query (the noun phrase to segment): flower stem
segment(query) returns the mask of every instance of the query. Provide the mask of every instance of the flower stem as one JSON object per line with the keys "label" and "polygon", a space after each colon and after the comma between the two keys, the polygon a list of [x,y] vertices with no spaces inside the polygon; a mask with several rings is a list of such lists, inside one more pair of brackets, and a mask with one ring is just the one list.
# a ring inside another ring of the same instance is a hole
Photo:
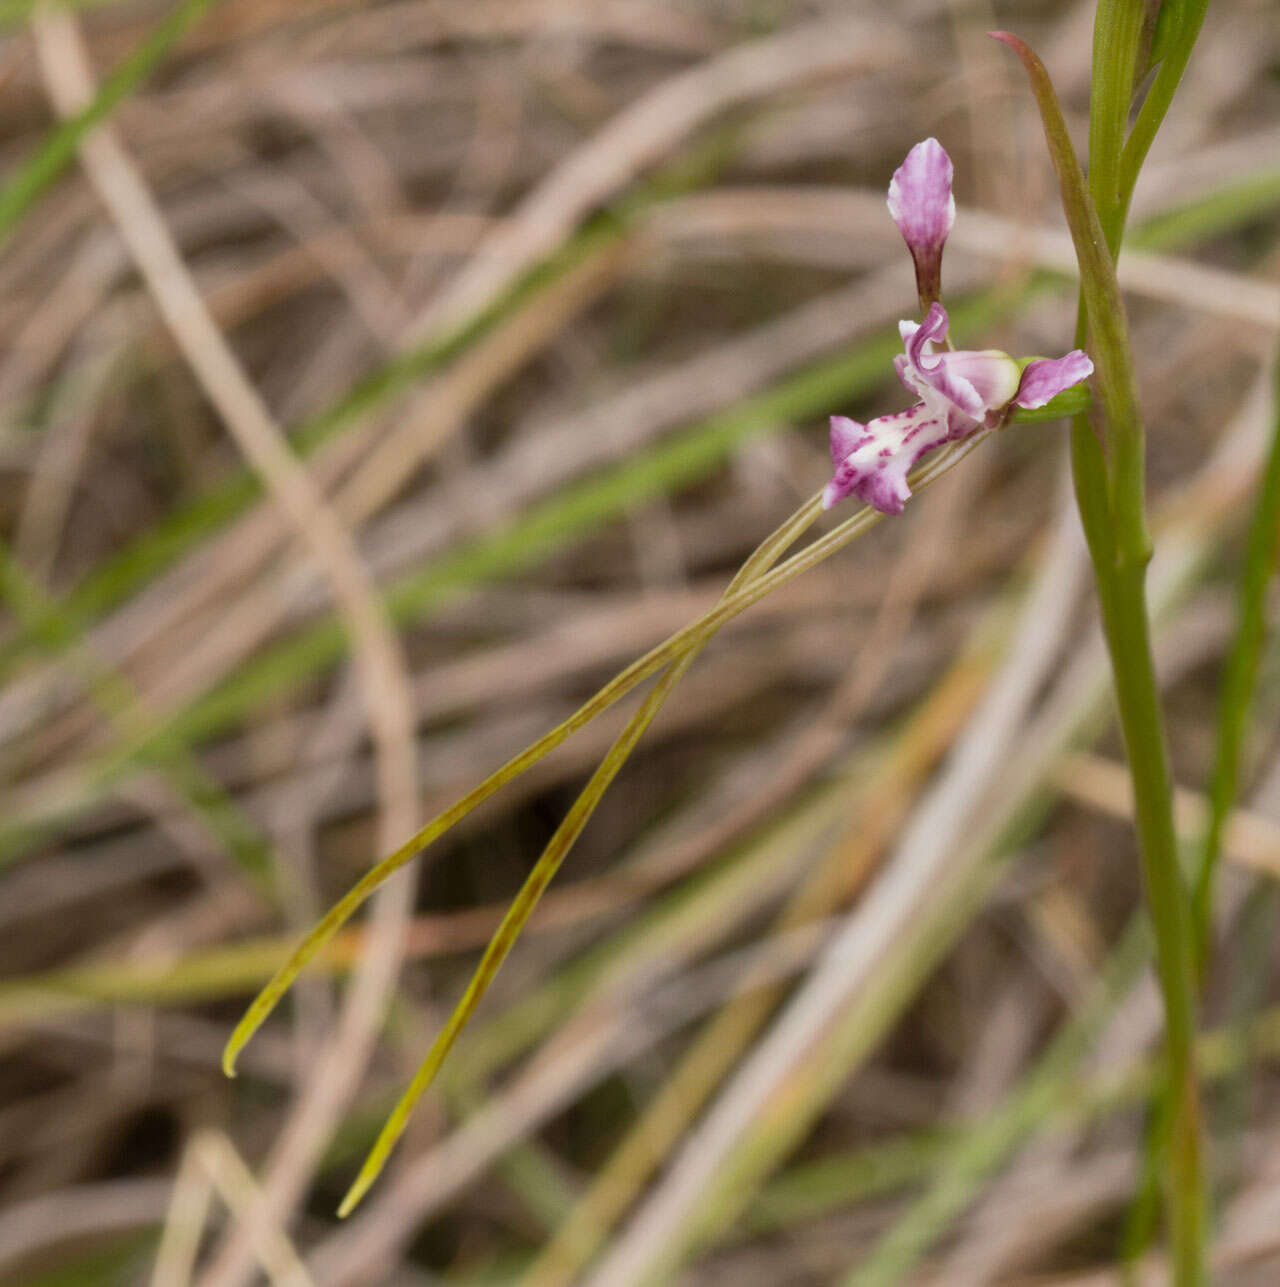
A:
{"label": "flower stem", "polygon": [[[1090,548],[1131,776],[1147,903],[1156,936],[1158,973],[1165,1006],[1167,1081],[1152,1143],[1164,1154],[1164,1187],[1173,1281],[1179,1287],[1197,1287],[1206,1281],[1205,1258],[1207,1197],[1202,1150],[1202,1125],[1195,1060],[1197,951],[1189,892],[1180,869],[1172,809],[1172,783],[1158,687],[1151,655],[1145,577],[1150,555],[1131,539],[1145,530],[1144,436],[1135,399],[1124,409],[1109,406],[1108,444],[1117,444],[1109,468],[1086,416],[1073,421],[1075,487]],[[1100,0],[1095,26],[1093,90],[1090,115],[1090,190],[1103,240],[1113,262],[1118,257],[1129,201],[1145,147],[1134,158],[1123,156],[1123,125],[1132,99],[1141,5],[1128,0]],[[1133,377],[1127,342],[1117,345],[1115,332],[1097,325],[1082,298],[1079,330],[1091,323],[1095,341]]]}
{"label": "flower stem", "polygon": [[1102,397],[1105,453],[1087,417],[1077,415],[1072,426],[1072,455],[1075,490],[1091,556],[1120,720],[1133,783],[1136,823],[1146,899],[1156,939],[1157,970],[1166,1012],[1167,1103],[1166,1207],[1175,1287],[1200,1287],[1204,1282],[1206,1196],[1194,1044],[1196,1028],[1195,953],[1189,893],[1179,863],[1172,805],[1172,785],[1161,706],[1151,651],[1145,580],[1152,549],[1146,527],[1144,440],[1125,316],[1114,267],[1135,172],[1122,174],[1122,134],[1132,91],[1142,5],[1134,0],[1100,0],[1097,18],[1091,122],[1090,183],[1086,184],[1050,79],[1038,57],[1017,36],[992,32],[1016,53],[1026,68],[1043,122],[1081,272],[1080,336],[1088,329]]}
{"label": "flower stem", "polygon": [[1188,894],[1179,865],[1171,805],[1172,789],[1158,690],[1151,655],[1143,562],[1095,567],[1105,633],[1111,658],[1117,703],[1133,782],[1136,819],[1148,907],[1156,937],[1158,974],[1165,1004],[1168,1120],[1166,1199],[1174,1282],[1179,1287],[1198,1287],[1203,1283],[1206,1207],[1199,1099],[1194,1053],[1196,1027],[1194,953]]}

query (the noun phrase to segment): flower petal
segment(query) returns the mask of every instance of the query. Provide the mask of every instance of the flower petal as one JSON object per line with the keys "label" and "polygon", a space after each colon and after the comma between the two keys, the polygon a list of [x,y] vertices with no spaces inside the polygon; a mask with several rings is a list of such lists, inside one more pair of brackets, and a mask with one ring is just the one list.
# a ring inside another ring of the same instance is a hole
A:
{"label": "flower petal", "polygon": [[1086,379],[1093,372],[1093,365],[1088,355],[1081,350],[1074,350],[1059,359],[1035,359],[1025,366],[1014,400],[1015,405],[1028,409],[1034,409],[1046,405],[1054,396]]}
{"label": "flower petal", "polygon": [[953,360],[959,355],[930,352],[929,344],[945,342],[949,326],[949,318],[943,304],[934,302],[921,325],[906,321],[900,322],[899,327],[906,353],[895,360],[895,370],[906,387],[926,402],[935,415],[946,416],[956,409],[970,420],[981,420],[989,407],[979,391]]}
{"label": "flower petal", "polygon": [[836,464],[834,475],[823,494],[823,508],[828,508],[851,494],[886,514],[899,515],[911,494],[906,477],[921,456],[953,436],[946,417],[937,417],[923,401],[909,410],[877,418],[863,427],[842,417],[832,417],[834,456],[836,422],[855,426],[863,431],[858,436],[849,438],[853,448]]}
{"label": "flower petal", "polygon": [[914,146],[893,176],[888,190],[888,208],[912,255],[922,302],[929,303],[936,300],[940,286],[940,268],[943,245],[954,223],[955,205],[952,190],[953,167],[949,156],[935,138],[929,138]]}
{"label": "flower petal", "polygon": [[940,249],[954,224],[955,206],[952,192],[953,166],[948,154],[936,138],[930,137],[912,147],[901,165],[894,173],[890,182],[887,202],[891,216],[909,245]]}
{"label": "flower petal", "polygon": [[829,422],[829,442],[832,465],[836,465],[862,445],[867,436],[867,427],[861,423],[843,416],[831,415]]}
{"label": "flower petal", "polygon": [[908,320],[899,321],[899,330],[908,359],[913,366],[918,366],[922,357],[930,355],[927,345],[931,342],[944,343],[949,330],[949,316],[944,306],[936,300],[929,308],[922,323],[918,324]]}
{"label": "flower petal", "polygon": [[937,360],[949,380],[960,381],[973,390],[987,411],[1005,407],[1018,392],[1021,373],[1017,362],[1006,353],[993,349],[980,351],[960,350],[939,355]]}

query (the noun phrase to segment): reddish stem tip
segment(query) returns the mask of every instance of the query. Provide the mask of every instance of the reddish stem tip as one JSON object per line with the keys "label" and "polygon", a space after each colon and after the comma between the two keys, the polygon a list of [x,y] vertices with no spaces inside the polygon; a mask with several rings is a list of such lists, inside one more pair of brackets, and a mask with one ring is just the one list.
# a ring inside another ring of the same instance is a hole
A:
{"label": "reddish stem tip", "polygon": [[1010,32],[1001,30],[996,30],[986,33],[992,38],[1008,46],[1027,65],[1031,60],[1040,61],[1028,45],[1019,37]]}

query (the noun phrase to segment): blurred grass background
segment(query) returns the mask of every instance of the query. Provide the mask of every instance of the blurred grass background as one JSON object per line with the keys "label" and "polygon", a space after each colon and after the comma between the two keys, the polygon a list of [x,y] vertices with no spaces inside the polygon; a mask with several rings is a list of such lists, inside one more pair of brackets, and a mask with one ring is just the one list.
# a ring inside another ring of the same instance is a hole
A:
{"label": "blurred grass background", "polygon": [[[825,415],[896,410],[895,321],[915,311],[910,265],[882,203],[887,179],[913,141],[936,134],[956,160],[959,213],[943,276],[962,344],[1052,354],[1068,347],[1076,292],[1050,170],[1024,88],[984,31],[1012,27],[1038,45],[1082,137],[1093,5],[706,0],[200,0],[0,5],[0,500],[0,770],[0,1281],[22,1284],[711,1284],[1112,1282],[1137,1171],[1160,1013],[1147,971],[1126,788],[1056,424],[1009,431],[855,545],[733,623],[700,658],[610,791],[379,1185],[341,1226],[332,1210],[514,891],[620,724],[594,723],[433,848],[367,920],[346,931],[225,1081],[217,1061],[229,1028],[305,926],[381,853],[592,693],[613,671],[709,606],[753,545],[826,480]],[[1280,25],[1266,0],[1219,0],[1139,187],[1123,276],[1150,432],[1160,656],[1188,840],[1199,827],[1249,509],[1276,424],[1271,378],[1280,318]],[[1246,799],[1230,829],[1204,1040],[1217,1194],[1215,1282],[1270,1284],[1280,1278],[1275,877],[1280,873],[1280,657],[1267,646],[1243,758]],[[1162,1281],[1158,1252],[1131,1272]]]}

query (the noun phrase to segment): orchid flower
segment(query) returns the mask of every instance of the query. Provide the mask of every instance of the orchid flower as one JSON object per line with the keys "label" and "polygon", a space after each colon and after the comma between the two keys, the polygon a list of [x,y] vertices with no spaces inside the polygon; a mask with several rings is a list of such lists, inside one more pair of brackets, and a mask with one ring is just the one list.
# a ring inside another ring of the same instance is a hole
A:
{"label": "orchid flower", "polygon": [[885,514],[900,514],[911,493],[906,478],[922,455],[946,442],[962,439],[980,428],[999,428],[1019,409],[1043,408],[1055,395],[1089,377],[1094,367],[1085,352],[1076,349],[1059,359],[1016,359],[999,350],[947,350],[949,317],[938,298],[942,248],[954,220],[951,161],[937,140],[928,139],[913,148],[889,185],[889,210],[912,254],[922,303],[928,307],[923,324],[903,320],[899,327],[905,351],[894,359],[895,369],[904,386],[921,400],[908,410],[877,418],[865,424],[839,415],[830,418],[830,444],[834,476],[822,495],[825,508],[852,494]]}

